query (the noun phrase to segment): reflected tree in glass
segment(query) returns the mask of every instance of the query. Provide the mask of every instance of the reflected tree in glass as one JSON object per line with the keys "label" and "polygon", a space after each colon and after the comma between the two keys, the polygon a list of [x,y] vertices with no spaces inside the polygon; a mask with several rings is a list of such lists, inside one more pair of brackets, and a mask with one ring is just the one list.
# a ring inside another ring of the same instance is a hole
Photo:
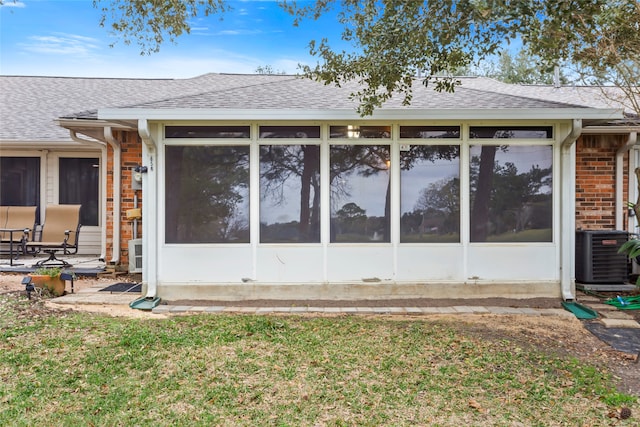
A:
{"label": "reflected tree in glass", "polygon": [[412,145],[409,150],[400,152],[401,168],[401,207],[400,238],[402,243],[421,242],[460,242],[460,181],[459,177],[460,157],[460,149],[458,145],[445,146],[441,145]]}
{"label": "reflected tree in glass", "polygon": [[494,146],[471,146],[470,179],[470,196],[471,200],[470,235],[472,242],[550,242],[552,238],[552,163],[553,151],[551,146],[512,145]]}
{"label": "reflected tree in glass", "polygon": [[294,242],[320,243],[320,147],[316,145],[262,145],[260,149],[260,196],[261,200],[260,211],[261,235],[260,239],[262,243]]}
{"label": "reflected tree in glass", "polygon": [[166,243],[221,243],[225,242],[242,243],[249,243],[249,146],[167,146],[166,151],[166,170],[165,193],[166,225]]}
{"label": "reflected tree in glass", "polygon": [[390,149],[389,145],[331,145],[330,151],[331,215],[331,225],[330,230],[331,242],[390,242]]}

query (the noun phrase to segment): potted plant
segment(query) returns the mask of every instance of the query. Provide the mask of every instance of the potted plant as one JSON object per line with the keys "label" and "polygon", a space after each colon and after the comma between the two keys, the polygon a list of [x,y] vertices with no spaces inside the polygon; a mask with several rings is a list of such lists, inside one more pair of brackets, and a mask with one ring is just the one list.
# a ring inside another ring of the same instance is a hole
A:
{"label": "potted plant", "polygon": [[39,267],[34,272],[29,274],[31,278],[33,285],[41,288],[45,288],[55,296],[60,296],[64,294],[65,290],[65,281],[61,279],[62,267]]}

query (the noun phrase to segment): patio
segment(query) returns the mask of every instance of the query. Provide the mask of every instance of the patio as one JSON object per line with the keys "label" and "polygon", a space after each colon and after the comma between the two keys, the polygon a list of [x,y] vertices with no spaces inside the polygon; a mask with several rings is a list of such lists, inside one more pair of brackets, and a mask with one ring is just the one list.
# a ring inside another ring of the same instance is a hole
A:
{"label": "patio", "polygon": [[[60,255],[60,258],[70,263],[72,267],[66,269],[80,276],[97,276],[98,274],[106,271],[106,263],[100,259],[98,255],[83,254],[81,255]],[[30,273],[37,269],[36,262],[44,261],[50,256],[46,253],[41,253],[34,256],[30,255],[21,255],[17,258],[11,259],[8,253],[4,253],[0,255],[0,273]]]}

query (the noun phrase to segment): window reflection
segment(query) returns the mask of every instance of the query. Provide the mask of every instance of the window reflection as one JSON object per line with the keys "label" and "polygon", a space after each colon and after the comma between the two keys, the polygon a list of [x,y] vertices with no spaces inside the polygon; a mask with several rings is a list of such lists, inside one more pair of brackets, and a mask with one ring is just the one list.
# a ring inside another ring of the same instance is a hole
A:
{"label": "window reflection", "polygon": [[430,139],[435,138],[460,139],[460,126],[400,126],[400,138],[407,138]]}
{"label": "window reflection", "polygon": [[552,146],[522,146],[518,145],[492,146],[471,146],[470,183],[471,209],[470,218],[471,242],[550,242],[552,238]]}
{"label": "window reflection", "polygon": [[460,180],[459,176],[460,160],[460,146],[437,146],[413,145],[410,150],[401,152],[401,242],[405,243],[418,242],[460,242]]}
{"label": "window reflection", "polygon": [[331,213],[330,242],[390,242],[390,236],[390,151],[388,145],[335,145],[330,148]]}
{"label": "window reflection", "polygon": [[205,146],[167,146],[166,151],[166,201],[166,243],[216,243],[227,242],[242,243],[249,242],[249,146],[227,146],[223,147]]}
{"label": "window reflection", "polygon": [[260,130],[259,132],[260,138],[320,138],[320,126],[260,126]]}
{"label": "window reflection", "polygon": [[470,126],[470,138],[491,138],[514,139],[518,138],[523,139],[549,139],[553,138],[553,126],[502,126],[498,127],[494,126]]}
{"label": "window reflection", "polygon": [[260,147],[260,196],[261,200],[260,211],[260,242],[265,243],[302,242],[320,242],[320,176],[319,172],[320,162],[320,147],[316,145],[267,145]]}
{"label": "window reflection", "polygon": [[347,138],[351,139],[368,138],[378,138],[387,139],[391,137],[391,126],[381,126],[365,125],[361,126],[357,125],[350,125],[346,126],[330,126],[330,138]]}
{"label": "window reflection", "polygon": [[166,138],[250,138],[250,126],[165,126],[165,134]]}

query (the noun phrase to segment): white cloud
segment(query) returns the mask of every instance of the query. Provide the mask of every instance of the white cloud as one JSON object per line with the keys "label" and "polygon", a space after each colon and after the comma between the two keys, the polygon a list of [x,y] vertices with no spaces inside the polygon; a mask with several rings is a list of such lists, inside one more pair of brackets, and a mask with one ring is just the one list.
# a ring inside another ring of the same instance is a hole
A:
{"label": "white cloud", "polygon": [[6,0],[1,4],[0,3],[0,7],[7,7],[12,8],[10,7],[21,8],[25,8],[26,6],[26,4],[20,1]]}
{"label": "white cloud", "polygon": [[33,55],[29,57],[22,57],[20,62],[15,64],[2,64],[2,74],[9,75],[37,75],[79,77],[132,78],[188,78],[209,73],[224,73],[253,74],[259,66],[271,65],[274,70],[282,71],[288,74],[294,74],[298,72],[297,67],[298,63],[309,62],[310,58],[303,58],[296,60],[288,58],[264,57],[251,56],[223,50],[201,51],[200,56],[194,57],[177,54],[165,54],[161,53],[149,56],[118,54],[85,56],[71,56],[59,61],[49,61],[44,68],[42,62]]}
{"label": "white cloud", "polygon": [[98,39],[79,35],[59,33],[53,33],[52,35],[42,36],[31,36],[27,39],[30,41],[18,45],[25,51],[43,54],[86,56],[100,49],[100,43]]}
{"label": "white cloud", "polygon": [[263,32],[262,30],[258,29],[249,30],[245,29],[239,29],[235,30],[224,30],[213,33],[209,33],[210,35],[219,36],[236,36],[253,35],[262,34]]}

